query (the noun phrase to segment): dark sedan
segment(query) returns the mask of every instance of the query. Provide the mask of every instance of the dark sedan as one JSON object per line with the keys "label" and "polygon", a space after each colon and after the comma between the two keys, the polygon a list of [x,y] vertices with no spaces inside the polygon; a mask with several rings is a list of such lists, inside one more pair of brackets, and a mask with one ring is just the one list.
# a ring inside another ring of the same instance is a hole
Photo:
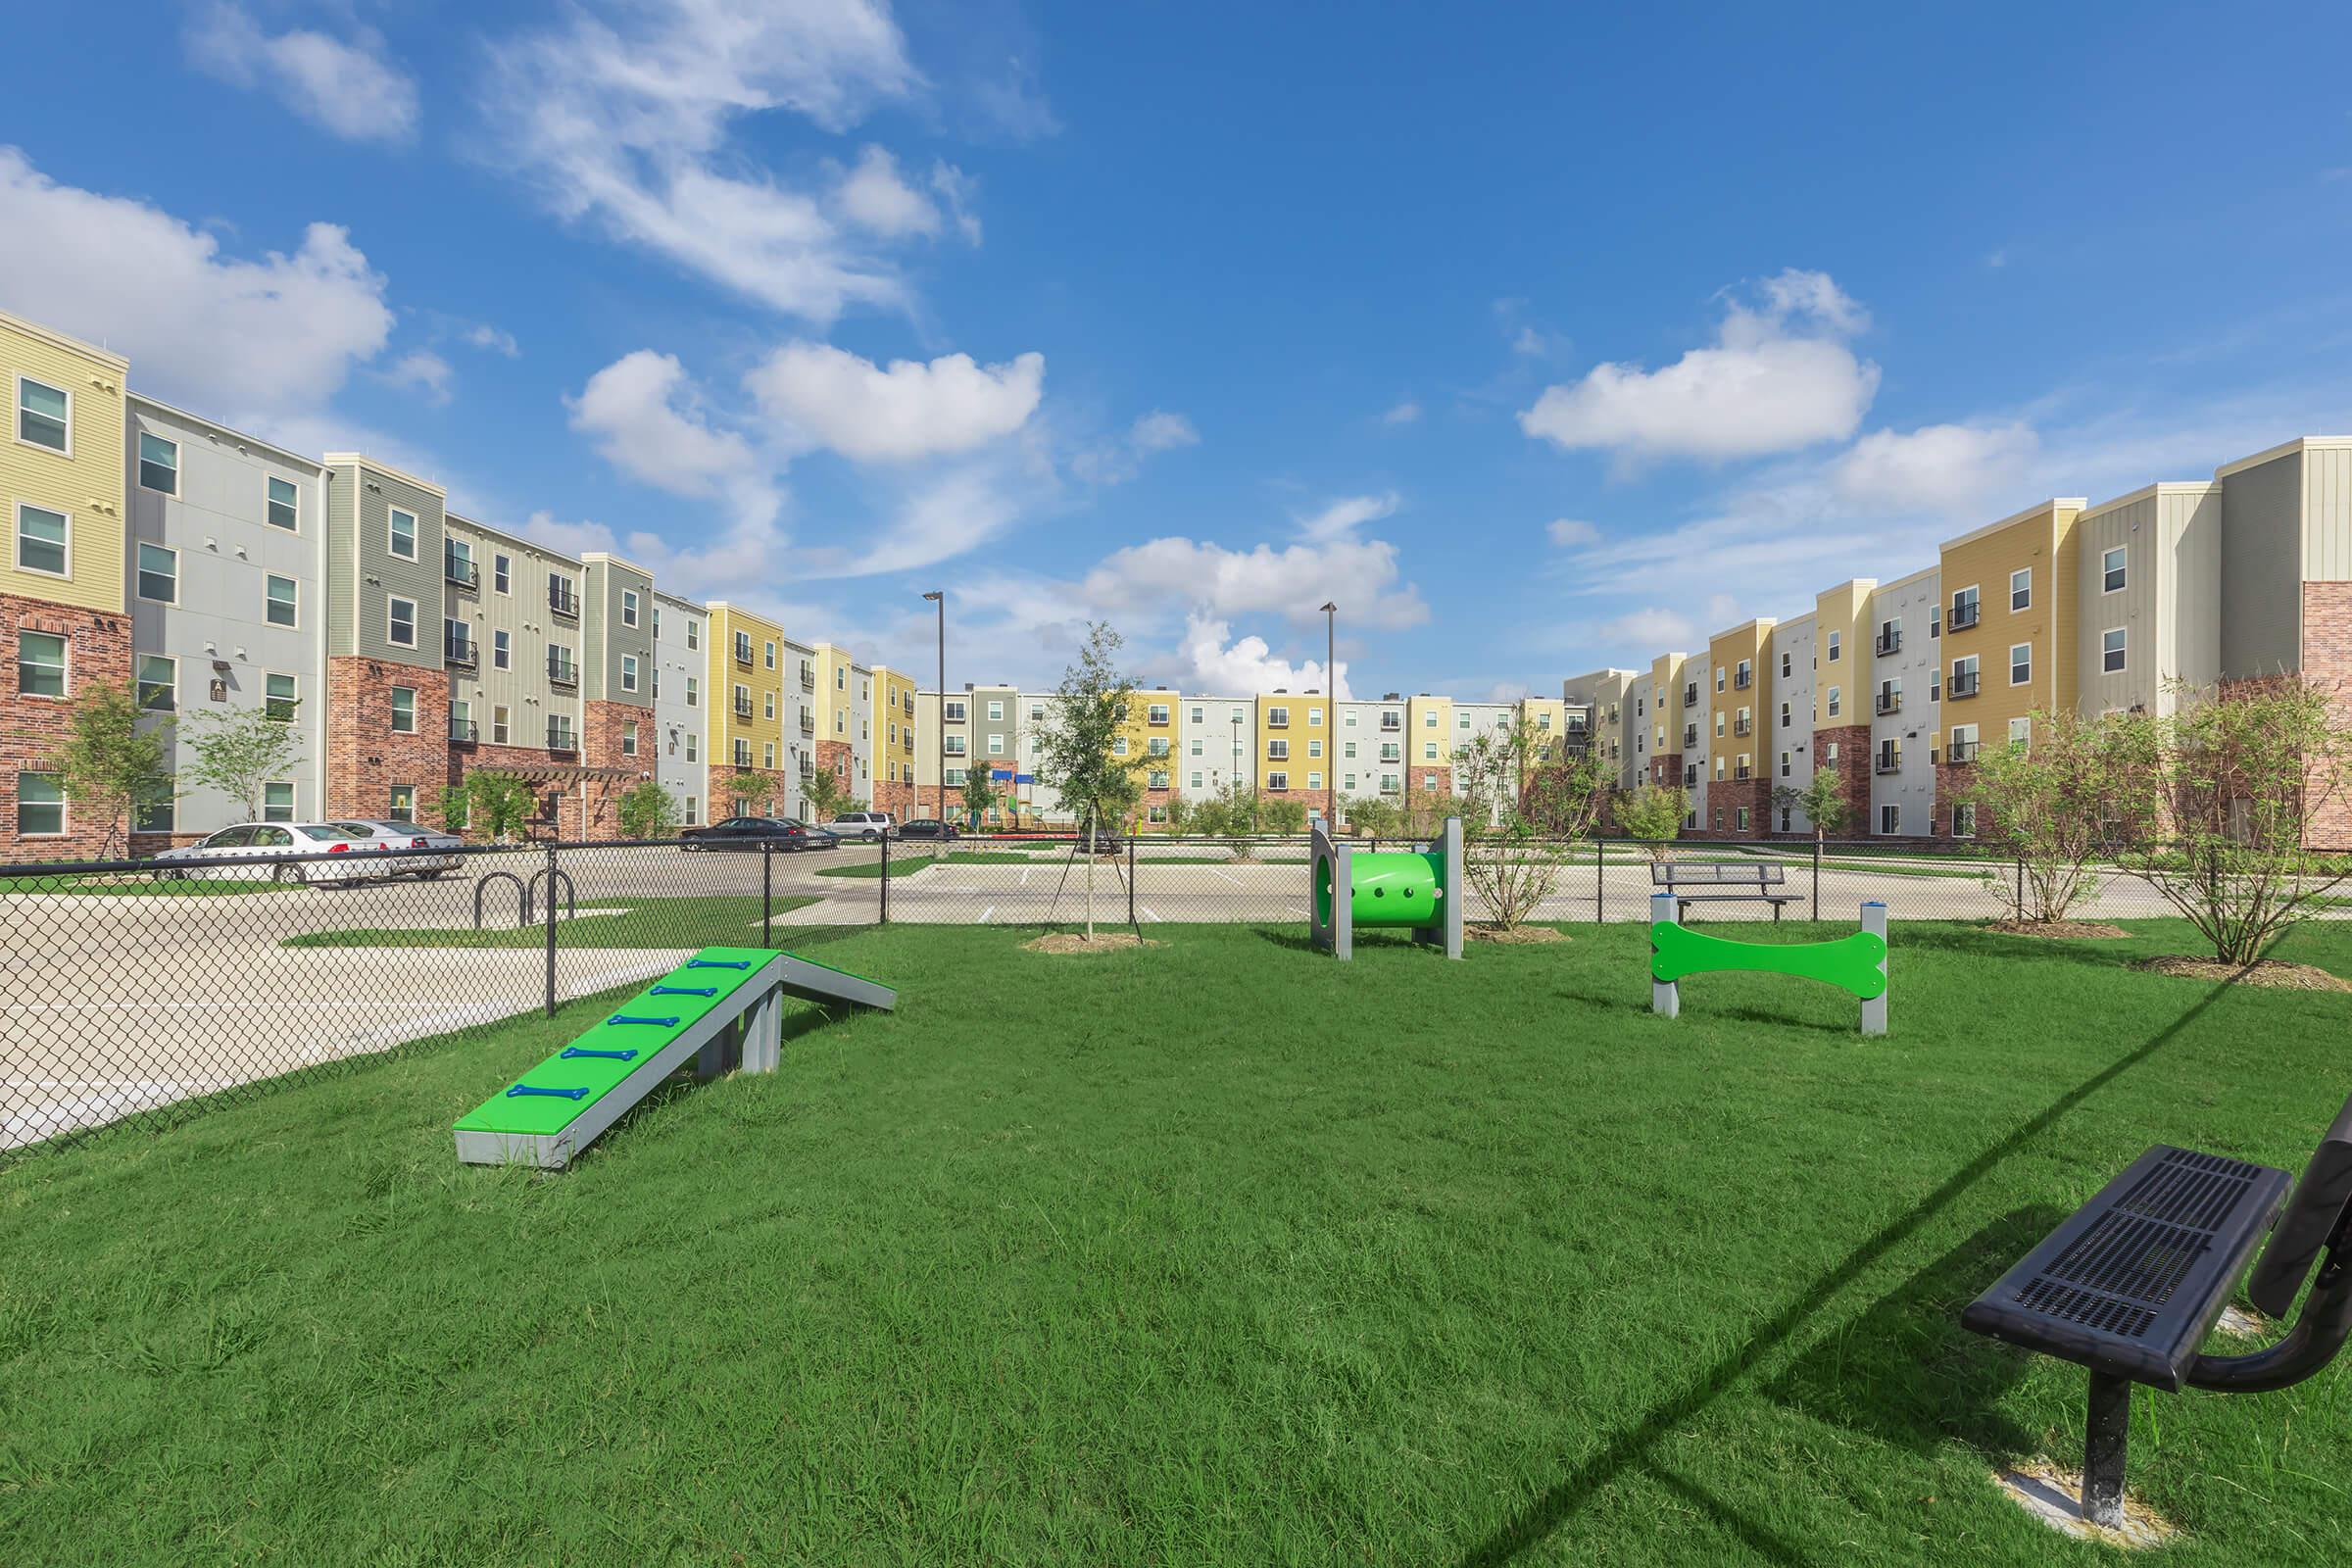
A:
{"label": "dark sedan", "polygon": [[914,819],[902,824],[895,834],[901,841],[911,842],[929,841],[938,842],[954,841],[961,836],[961,831],[955,823],[937,819]]}
{"label": "dark sedan", "polygon": [[765,847],[787,852],[836,848],[839,842],[833,835],[792,819],[738,815],[680,832],[683,848],[692,851],[759,851]]}

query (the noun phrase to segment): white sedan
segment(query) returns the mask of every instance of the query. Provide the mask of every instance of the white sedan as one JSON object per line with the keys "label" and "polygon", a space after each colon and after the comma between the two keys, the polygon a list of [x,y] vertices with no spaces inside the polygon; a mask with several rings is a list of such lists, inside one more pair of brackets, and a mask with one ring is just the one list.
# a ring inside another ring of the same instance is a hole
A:
{"label": "white sedan", "polygon": [[333,825],[348,828],[365,827],[407,852],[395,865],[396,874],[415,874],[422,878],[437,878],[463,865],[463,857],[453,852],[464,850],[465,842],[460,836],[402,819],[358,819]]}
{"label": "white sedan", "polygon": [[398,867],[383,858],[396,848],[407,849],[407,839],[395,841],[359,822],[326,823],[246,823],[224,828],[194,844],[158,853],[156,878],[176,879],[192,875],[228,880],[262,880],[286,884],[354,882],[393,873]]}

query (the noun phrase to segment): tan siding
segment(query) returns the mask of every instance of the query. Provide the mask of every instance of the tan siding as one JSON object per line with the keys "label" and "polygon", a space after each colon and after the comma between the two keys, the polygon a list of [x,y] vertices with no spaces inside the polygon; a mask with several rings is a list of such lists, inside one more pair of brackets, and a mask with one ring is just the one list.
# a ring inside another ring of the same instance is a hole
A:
{"label": "tan siding", "polygon": [[2307,446],[2305,457],[2304,577],[2309,580],[2337,581],[2352,580],[2352,446]]}
{"label": "tan siding", "polygon": [[[126,465],[125,364],[121,360],[0,314],[0,405],[6,420],[0,443],[0,593],[120,613],[126,608]],[[69,519],[68,576],[17,568],[17,506],[23,503],[65,514]],[[18,439],[20,374],[69,394],[67,455]]]}

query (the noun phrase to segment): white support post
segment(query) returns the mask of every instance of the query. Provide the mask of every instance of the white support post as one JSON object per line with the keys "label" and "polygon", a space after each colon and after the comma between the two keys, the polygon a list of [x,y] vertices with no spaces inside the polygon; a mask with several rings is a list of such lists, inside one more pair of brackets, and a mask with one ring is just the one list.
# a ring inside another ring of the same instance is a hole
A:
{"label": "white support post", "polygon": [[[1884,1036],[1888,1031],[1888,1012],[1889,989],[1883,989],[1878,997],[1861,1002],[1861,1033],[1865,1036]],[[1860,905],[1860,929],[1880,937],[1884,946],[1888,933],[1888,908],[1883,902],[1871,901]],[[1884,950],[1878,966],[1883,976],[1890,976],[1887,955]]]}
{"label": "white support post", "polygon": [[[1652,995],[1653,1014],[1671,1018],[1679,1016],[1679,982],[1658,982],[1653,976]],[[1672,891],[1652,894],[1650,901],[1651,924],[1679,924],[1677,898]]]}

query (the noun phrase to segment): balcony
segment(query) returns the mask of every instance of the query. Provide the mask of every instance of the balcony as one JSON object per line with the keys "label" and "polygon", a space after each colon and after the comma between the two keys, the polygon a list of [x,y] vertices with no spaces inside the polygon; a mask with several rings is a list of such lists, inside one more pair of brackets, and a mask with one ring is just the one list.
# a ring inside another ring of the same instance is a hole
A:
{"label": "balcony", "polygon": [[1266,756],[1269,761],[1287,761],[1289,758],[1287,743],[1279,742],[1273,742],[1268,745]]}
{"label": "balcony", "polygon": [[549,607],[552,613],[561,617],[576,620],[579,615],[579,602],[576,590],[566,583],[551,583],[549,591]]}
{"label": "balcony", "polygon": [[1883,716],[1899,712],[1902,707],[1902,695],[1898,692],[1882,691],[1877,696],[1875,707],[1876,714]]}
{"label": "balcony", "polygon": [[472,747],[479,742],[479,726],[477,722],[453,718],[449,721],[449,743],[454,746]]}
{"label": "balcony", "polygon": [[1899,631],[1881,634],[1875,641],[1874,648],[1875,655],[1882,658],[1888,657],[1899,652],[1902,646],[1902,637]]}
{"label": "balcony", "polygon": [[575,688],[578,684],[578,670],[576,662],[567,658],[558,658],[551,655],[547,663],[547,678],[552,685],[567,688]]}
{"label": "balcony", "polygon": [[1384,716],[1380,726],[1381,734],[1396,734],[1400,733],[1402,727],[1400,721],[1394,717]]}
{"label": "balcony", "polygon": [[1960,631],[1979,625],[1981,607],[1977,601],[1955,602],[1951,608],[1946,628],[1952,631]]}
{"label": "balcony", "polygon": [[444,575],[447,582],[466,589],[478,590],[479,582],[478,567],[470,560],[445,551],[444,564]]}
{"label": "balcony", "polygon": [[735,699],[732,706],[735,716],[740,720],[749,720],[754,714],[754,706],[749,696],[740,696]]}
{"label": "balcony", "polygon": [[748,637],[738,637],[733,646],[733,656],[736,662],[745,667],[752,667],[755,662],[752,645]]}
{"label": "balcony", "polygon": [[[812,666],[803,663],[799,671],[800,683],[804,691],[813,691],[815,687],[815,676]],[[750,663],[748,648],[742,658],[743,662]],[[953,715],[957,721],[961,721],[961,713]]]}
{"label": "balcony", "polygon": [[1753,770],[1750,764],[1741,763],[1735,766],[1732,777],[1736,781],[1745,781],[1753,778]]}
{"label": "balcony", "polygon": [[444,650],[445,663],[469,668],[478,666],[478,642],[469,636],[448,633],[445,637]]}
{"label": "balcony", "polygon": [[1682,746],[1684,750],[1694,750],[1698,744],[1698,732],[1696,726],[1687,726],[1683,736]]}
{"label": "balcony", "polygon": [[815,732],[815,721],[813,713],[808,710],[804,709],[800,711],[799,722],[800,732],[805,736],[812,736]]}
{"label": "balcony", "polygon": [[550,720],[547,732],[547,750],[552,753],[563,754],[576,754],[578,749],[574,733],[568,725]]}
{"label": "balcony", "polygon": [[1753,672],[1745,668],[1735,671],[1733,679],[1733,687],[1737,690],[1747,690],[1753,685]]}
{"label": "balcony", "polygon": [[1753,730],[1753,722],[1751,718],[1740,717],[1734,720],[1731,727],[1731,733],[1737,737],[1743,737],[1751,734]]}
{"label": "balcony", "polygon": [[1686,686],[1683,701],[1685,707],[1690,708],[1697,706],[1699,699],[1699,687],[1693,683]]}
{"label": "balcony", "polygon": [[1945,698],[1949,700],[1973,698],[1979,694],[1980,686],[1979,673],[1955,671],[1945,687]]}
{"label": "balcony", "polygon": [[1945,753],[1946,760],[1955,765],[1968,765],[1976,760],[1983,745],[1981,740],[1954,741],[1949,743]]}
{"label": "balcony", "polygon": [[1266,722],[1267,728],[1289,728],[1289,720],[1287,711],[1276,710],[1267,717]]}
{"label": "balcony", "polygon": [[1901,768],[1901,755],[1882,751],[1875,756],[1874,772],[1880,775],[1897,774]]}

